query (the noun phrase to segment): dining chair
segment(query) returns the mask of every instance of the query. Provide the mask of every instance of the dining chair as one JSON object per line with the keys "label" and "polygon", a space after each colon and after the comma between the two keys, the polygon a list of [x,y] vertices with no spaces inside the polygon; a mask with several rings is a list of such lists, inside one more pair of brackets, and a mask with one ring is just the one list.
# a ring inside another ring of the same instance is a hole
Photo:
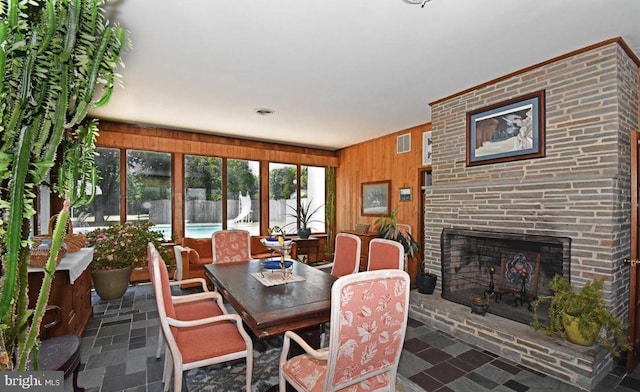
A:
{"label": "dining chair", "polygon": [[379,238],[375,238],[370,241],[369,246],[367,269],[368,271],[386,269],[397,269],[404,270],[404,264],[405,258],[404,247],[399,242],[391,240]]}
{"label": "dining chair", "polygon": [[[410,286],[409,274],[401,270],[380,270],[348,275],[337,280],[332,287],[329,344],[327,348],[318,350],[311,347],[297,333],[290,331],[285,332],[279,366],[279,391],[284,392],[288,382],[296,391],[319,391],[356,390],[395,391],[396,375],[407,326]],[[288,359],[291,340],[298,344],[305,352]]]}
{"label": "dining chair", "polygon": [[[182,387],[183,371],[244,358],[246,359],[246,392],[251,391],[251,379],[253,363],[253,348],[251,339],[244,329],[241,318],[236,314],[227,314],[221,296],[215,292],[205,292],[192,295],[199,296],[201,300],[213,299],[221,314],[212,316],[204,314],[202,318],[195,318],[189,319],[181,318],[186,310],[176,310],[184,305],[175,305],[181,302],[172,295],[167,268],[153,244],[148,243],[148,259],[152,272],[153,280],[152,284],[156,301],[161,328],[168,348],[165,353],[165,358],[163,376],[164,390],[168,391],[172,373],[173,373],[173,391],[180,392]],[[196,302],[189,301],[193,307],[197,307]]]}
{"label": "dining chair", "polygon": [[332,263],[320,266],[324,270],[331,268],[331,275],[339,277],[358,272],[361,252],[361,239],[355,235],[347,233],[337,233],[335,240],[335,244],[334,257]]}
{"label": "dining chair", "polygon": [[[169,286],[192,287],[199,286],[201,291],[191,294],[187,294],[171,297],[175,308],[178,319],[185,320],[193,320],[227,314],[228,312],[222,300],[217,296],[212,296],[203,293],[209,292],[207,281],[202,278],[198,278],[182,279],[180,264],[184,255],[189,249],[177,245],[173,247],[177,265],[176,280],[168,282]],[[153,272],[153,264],[159,261],[151,258],[147,254],[149,275],[152,286],[156,284]],[[159,333],[156,358],[160,358],[164,344],[162,328]],[[166,264],[160,258],[161,264]]]}
{"label": "dining chair", "polygon": [[213,263],[240,262],[251,260],[250,239],[250,233],[246,230],[237,230],[223,230],[217,231],[212,234],[212,247]]}

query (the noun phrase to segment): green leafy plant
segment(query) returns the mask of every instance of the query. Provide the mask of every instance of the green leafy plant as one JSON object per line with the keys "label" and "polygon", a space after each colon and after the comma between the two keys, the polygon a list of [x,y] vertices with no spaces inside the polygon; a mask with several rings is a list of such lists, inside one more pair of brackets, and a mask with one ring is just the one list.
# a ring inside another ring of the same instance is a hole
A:
{"label": "green leafy plant", "polygon": [[151,230],[153,224],[150,220],[142,223],[129,223],[119,224],[93,230],[86,234],[87,242],[87,246],[94,248],[94,253],[93,260],[90,266],[92,271],[116,269],[132,266],[139,267],[143,267],[147,265],[147,259],[146,255],[148,242],[152,242],[161,255],[165,263],[169,261],[169,254],[166,247],[162,246],[163,238],[162,232]]}
{"label": "green leafy plant", "polygon": [[268,233],[270,237],[274,237],[274,238],[281,235],[281,236],[285,236],[286,234],[284,229],[277,225],[269,228],[268,229]]}
{"label": "green leafy plant", "polygon": [[312,199],[308,199],[306,203],[302,202],[300,203],[300,207],[301,208],[297,209],[293,206],[287,206],[293,211],[286,215],[295,218],[299,225],[299,229],[307,229],[311,223],[318,222],[322,222],[317,219],[313,219],[313,217],[323,206],[322,204],[311,211]]}
{"label": "green leafy plant", "polygon": [[[28,360],[31,356],[37,360],[37,342],[40,326],[48,299],[57,255],[61,247],[70,208],[91,202],[95,177],[95,140],[97,133],[97,122],[84,122],[88,109],[108,104],[117,76],[114,71],[120,61],[120,51],[128,42],[123,28],[110,25],[105,18],[102,0],[16,1],[0,0],[0,215],[3,221],[0,230],[0,259],[2,263],[3,275],[0,299],[0,333],[3,345],[0,349],[0,368],[26,371]],[[43,183],[56,161],[56,153],[62,152],[57,185],[51,187],[64,201],[53,232],[49,258],[34,310],[28,308],[28,277],[30,222],[35,212],[34,203],[36,187]]]}
{"label": "green leafy plant", "polygon": [[[534,329],[542,329],[549,335],[556,335],[562,337],[566,337],[565,323],[563,321],[565,314],[578,318],[578,329],[585,339],[591,341],[596,341],[611,352],[617,354],[622,350],[626,350],[628,346],[626,336],[623,331],[623,326],[619,319],[612,314],[608,305],[604,299],[602,291],[603,279],[595,279],[587,283],[579,290],[575,290],[567,280],[559,275],[555,275],[549,286],[553,292],[553,296],[541,296],[533,304],[534,316],[531,324]],[[549,326],[542,325],[538,312],[543,303],[549,303],[548,318],[549,316]]]}
{"label": "green leafy plant", "polygon": [[403,230],[399,230],[397,226],[397,209],[394,209],[387,214],[380,217],[374,222],[378,237],[393,240],[398,242],[403,246],[405,253],[408,257],[413,257],[419,250],[419,245],[412,235],[408,232]]}

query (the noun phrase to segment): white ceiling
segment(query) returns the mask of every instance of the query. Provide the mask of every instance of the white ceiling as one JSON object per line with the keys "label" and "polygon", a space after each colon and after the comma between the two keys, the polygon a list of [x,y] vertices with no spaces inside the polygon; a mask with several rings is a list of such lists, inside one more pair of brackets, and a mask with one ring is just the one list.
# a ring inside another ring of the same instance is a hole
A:
{"label": "white ceiling", "polygon": [[[109,105],[90,114],[103,119],[314,147],[334,150],[430,121],[430,102],[529,66],[586,46],[619,36],[640,56],[640,0],[432,0],[423,7],[396,0],[120,0],[109,3],[116,13],[112,18],[129,30],[134,48],[122,54],[127,68],[121,70],[125,89],[117,88]],[[258,116],[253,109],[265,107],[275,110],[272,116]]]}

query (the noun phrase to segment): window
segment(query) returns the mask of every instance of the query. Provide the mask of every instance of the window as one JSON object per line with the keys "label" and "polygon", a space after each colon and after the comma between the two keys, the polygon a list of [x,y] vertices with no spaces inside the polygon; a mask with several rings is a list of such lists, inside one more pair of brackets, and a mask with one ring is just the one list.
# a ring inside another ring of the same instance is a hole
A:
{"label": "window", "polygon": [[201,238],[210,237],[213,233],[222,229],[222,158],[186,155],[184,159],[184,188],[185,192],[184,199],[184,211],[185,237]]}
{"label": "window", "polygon": [[285,229],[286,233],[291,234],[297,233],[298,225],[296,214],[299,205],[297,201],[299,196],[301,204],[306,205],[310,202],[309,212],[319,209],[312,217],[309,226],[313,232],[325,232],[325,215],[324,211],[325,195],[325,168],[321,167],[288,165],[284,164],[270,163],[269,170],[269,227],[278,226]]}
{"label": "window", "polygon": [[120,223],[120,205],[119,201],[120,189],[120,150],[111,148],[97,148],[97,155],[95,159],[98,172],[98,182],[96,188],[96,194],[93,202],[89,205],[73,208],[71,212],[71,218],[75,232],[86,232],[96,228]]}
{"label": "window", "polygon": [[325,232],[325,167],[301,166],[301,183],[300,190],[302,203],[310,203],[309,212],[312,212],[318,209],[311,218],[309,225],[313,232]]}
{"label": "window", "polygon": [[277,226],[285,229],[287,233],[295,233],[296,229],[295,218],[288,215],[295,213],[296,208],[297,188],[297,166],[288,164],[269,163],[269,228]]}
{"label": "window", "polygon": [[127,154],[127,170],[126,174],[127,188],[127,222],[138,222],[150,220],[154,223],[155,229],[161,231],[167,240],[171,239],[171,213],[172,209],[171,192],[171,154],[145,151],[129,150]]}
{"label": "window", "polygon": [[255,161],[232,159],[226,159],[227,169],[227,228],[248,230],[253,235],[259,235],[260,227],[259,168],[259,162]]}

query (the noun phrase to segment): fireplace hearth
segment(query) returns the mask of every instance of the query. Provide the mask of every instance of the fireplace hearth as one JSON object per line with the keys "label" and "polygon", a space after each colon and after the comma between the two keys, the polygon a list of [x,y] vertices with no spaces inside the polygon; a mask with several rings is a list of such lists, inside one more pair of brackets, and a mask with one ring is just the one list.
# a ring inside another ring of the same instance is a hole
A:
{"label": "fireplace hearth", "polygon": [[[481,297],[488,298],[487,312],[529,325],[533,316],[531,304],[539,296],[553,294],[548,284],[557,273],[570,278],[571,239],[567,237],[533,235],[450,228],[446,228],[442,230],[441,239],[442,298],[450,301],[469,306],[473,309],[473,301]],[[544,322],[545,309],[540,309],[541,322]]]}

